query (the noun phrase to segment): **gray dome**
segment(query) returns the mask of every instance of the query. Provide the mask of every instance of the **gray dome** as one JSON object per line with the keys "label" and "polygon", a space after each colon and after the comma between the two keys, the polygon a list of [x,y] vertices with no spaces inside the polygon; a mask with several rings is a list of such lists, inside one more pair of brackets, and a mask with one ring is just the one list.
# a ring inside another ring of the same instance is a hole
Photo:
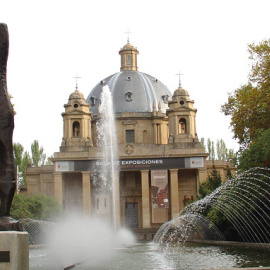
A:
{"label": "gray dome", "polygon": [[161,82],[155,78],[142,72],[129,70],[126,70],[121,72],[117,73],[106,78],[94,87],[85,101],[91,105],[91,110],[95,116],[97,114],[98,106],[100,103],[100,97],[102,90],[102,86],[108,85],[113,96],[113,100],[115,113],[132,112],[145,113],[149,113],[153,111],[153,103],[156,102],[156,108],[158,108],[159,101],[160,103],[162,112],[166,114],[166,109],[168,109],[168,99],[171,99],[171,93],[165,85]]}

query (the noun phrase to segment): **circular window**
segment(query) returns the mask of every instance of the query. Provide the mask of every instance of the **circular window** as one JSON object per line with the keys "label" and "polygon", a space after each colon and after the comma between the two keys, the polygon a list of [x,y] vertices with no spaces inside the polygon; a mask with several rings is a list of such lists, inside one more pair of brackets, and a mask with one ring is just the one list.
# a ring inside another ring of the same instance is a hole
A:
{"label": "circular window", "polygon": [[181,105],[184,105],[185,102],[182,100],[180,102]]}
{"label": "circular window", "polygon": [[78,104],[74,104],[74,108],[78,108]]}

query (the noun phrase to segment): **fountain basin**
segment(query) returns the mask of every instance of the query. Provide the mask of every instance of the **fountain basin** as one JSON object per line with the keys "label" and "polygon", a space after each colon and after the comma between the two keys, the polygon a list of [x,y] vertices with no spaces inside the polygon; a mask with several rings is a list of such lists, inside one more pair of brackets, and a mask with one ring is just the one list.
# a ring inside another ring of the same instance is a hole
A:
{"label": "fountain basin", "polygon": [[[256,267],[260,268],[269,266],[269,255],[268,251],[253,249],[247,246],[238,247],[226,246],[216,246],[192,242],[170,247],[161,246],[151,243],[144,243],[122,246],[113,250],[113,256],[102,261],[102,264],[97,265],[93,265],[89,262],[76,266],[74,269],[86,270],[91,269],[114,269],[120,270],[129,269],[133,270],[142,269],[172,269],[181,269],[186,270],[190,269],[194,270],[209,269],[241,268],[248,267]],[[55,269],[64,269],[53,266],[49,256],[46,252],[46,249],[42,249],[30,249],[30,270],[35,270],[40,269],[44,270]]]}

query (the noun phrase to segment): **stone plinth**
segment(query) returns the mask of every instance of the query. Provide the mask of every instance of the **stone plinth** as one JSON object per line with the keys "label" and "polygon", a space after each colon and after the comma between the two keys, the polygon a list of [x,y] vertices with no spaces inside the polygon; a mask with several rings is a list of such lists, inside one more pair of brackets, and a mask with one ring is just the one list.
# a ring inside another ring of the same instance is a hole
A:
{"label": "stone plinth", "polygon": [[1,231],[0,234],[0,269],[5,270],[29,270],[29,240],[28,233],[24,232],[8,231]]}

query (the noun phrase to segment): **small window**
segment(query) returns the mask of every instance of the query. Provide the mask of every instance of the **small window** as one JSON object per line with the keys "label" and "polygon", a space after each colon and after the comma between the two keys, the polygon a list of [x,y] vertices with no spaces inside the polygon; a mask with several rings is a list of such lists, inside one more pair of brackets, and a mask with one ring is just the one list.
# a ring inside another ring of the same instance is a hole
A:
{"label": "small window", "polygon": [[127,81],[131,81],[131,77],[129,75],[127,78]]}
{"label": "small window", "polygon": [[74,108],[78,108],[78,104],[74,104],[73,108],[74,106]]}
{"label": "small window", "polygon": [[132,97],[132,92],[128,91],[129,92],[125,93],[125,97],[126,101],[131,102],[133,100]]}
{"label": "small window", "polygon": [[128,55],[127,58],[127,64],[131,64],[131,55]]}
{"label": "small window", "polygon": [[134,143],[135,141],[135,134],[134,130],[126,130],[126,143]]}
{"label": "small window", "polygon": [[169,95],[163,95],[162,98],[164,103],[167,104],[168,103]]}
{"label": "small window", "polygon": [[95,106],[96,99],[93,97],[91,97],[90,100],[91,103],[90,104],[91,106]]}
{"label": "small window", "polygon": [[75,121],[73,124],[73,137],[79,137],[80,135],[80,126],[79,122]]}
{"label": "small window", "polygon": [[186,104],[185,103],[184,100],[181,100],[180,103],[182,105]]}

